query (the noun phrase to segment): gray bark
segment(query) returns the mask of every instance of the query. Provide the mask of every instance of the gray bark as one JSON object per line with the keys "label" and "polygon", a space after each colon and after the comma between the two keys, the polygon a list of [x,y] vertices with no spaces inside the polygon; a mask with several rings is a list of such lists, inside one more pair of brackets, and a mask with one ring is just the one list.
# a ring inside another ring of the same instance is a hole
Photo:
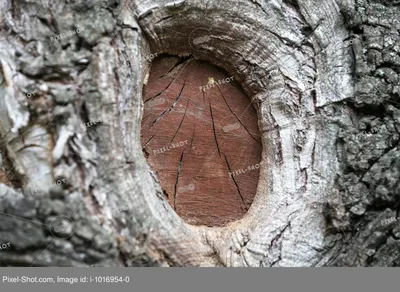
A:
{"label": "gray bark", "polygon": [[[0,38],[1,83],[0,88],[0,132],[2,139],[2,166],[12,186],[0,185],[0,238],[11,245],[0,252],[0,264],[11,266],[121,266],[144,265],[169,266],[397,266],[400,260],[399,222],[381,221],[397,216],[400,188],[399,128],[400,124],[400,42],[399,3],[395,1],[308,0],[286,1],[201,1],[131,0],[125,1],[55,1],[38,4],[33,1],[7,1],[0,3],[2,14]],[[263,138],[263,160],[256,197],[249,211],[244,218],[223,228],[195,227],[183,222],[163,198],[159,183],[142,154],[139,136],[143,106],[141,94],[151,63],[148,56],[153,53],[187,56],[208,61],[223,68],[236,79],[251,98],[258,113],[259,125]],[[87,122],[101,120],[97,127],[86,127]]]}

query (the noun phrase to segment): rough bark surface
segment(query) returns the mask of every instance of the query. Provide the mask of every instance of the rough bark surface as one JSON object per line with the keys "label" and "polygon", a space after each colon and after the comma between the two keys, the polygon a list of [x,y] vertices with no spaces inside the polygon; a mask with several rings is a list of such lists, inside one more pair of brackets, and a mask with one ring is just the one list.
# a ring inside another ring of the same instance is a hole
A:
{"label": "rough bark surface", "polygon": [[[169,266],[399,266],[400,229],[398,219],[400,184],[399,128],[400,124],[400,42],[399,1],[328,0],[216,1],[189,0],[183,1],[151,0],[57,1],[1,1],[0,54],[0,106],[1,162],[8,184],[0,184],[0,239],[11,246],[0,251],[0,264],[4,266],[121,266],[144,265]],[[222,227],[191,226],[177,215],[165,199],[157,177],[145,160],[140,139],[143,111],[142,92],[154,53],[207,61],[222,68],[235,78],[250,98],[256,110],[262,145],[262,159],[256,195],[250,208],[243,218]]]}

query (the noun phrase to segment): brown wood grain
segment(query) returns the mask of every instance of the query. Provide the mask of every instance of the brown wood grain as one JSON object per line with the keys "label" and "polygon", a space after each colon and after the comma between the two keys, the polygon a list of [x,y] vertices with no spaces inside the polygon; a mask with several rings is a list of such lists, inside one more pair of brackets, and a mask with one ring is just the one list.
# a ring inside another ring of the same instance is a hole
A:
{"label": "brown wood grain", "polygon": [[218,68],[202,61],[164,56],[153,61],[149,79],[143,94],[145,107],[142,125],[141,142],[149,164],[156,173],[167,199],[179,216],[189,223],[195,225],[220,226],[241,218],[247,211],[255,196],[259,173],[258,169],[261,158],[261,142],[257,122],[257,115],[249,99],[242,91],[233,78]]}

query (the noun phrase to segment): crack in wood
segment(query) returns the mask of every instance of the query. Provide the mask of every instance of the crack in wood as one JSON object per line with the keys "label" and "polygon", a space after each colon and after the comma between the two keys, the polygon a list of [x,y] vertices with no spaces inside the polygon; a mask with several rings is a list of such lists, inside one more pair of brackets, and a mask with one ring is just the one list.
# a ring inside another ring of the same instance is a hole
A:
{"label": "crack in wood", "polygon": [[[243,127],[246,131],[255,141],[261,145],[261,141],[257,140],[247,128],[243,123],[239,117],[234,113],[226,100],[225,96],[223,94],[218,85],[217,84],[218,90],[219,90],[222,97],[229,110],[235,117],[238,121]],[[247,106],[246,110],[240,115],[243,116],[247,110],[251,105],[253,103],[250,103],[248,107]]]}
{"label": "crack in wood", "polygon": [[[233,175],[230,175],[230,176],[234,183],[236,187],[240,198],[245,208],[246,210],[247,208],[247,207],[243,197],[240,191],[240,188],[235,179]],[[227,158],[225,154],[224,153],[225,162],[226,162],[229,173],[232,173],[232,170],[230,166]]]}
{"label": "crack in wood", "polygon": [[212,125],[214,138],[216,145],[219,155],[220,157],[221,155],[220,148],[218,142],[216,133],[215,128],[214,118],[213,116],[211,102],[209,102],[210,113],[212,122]]}
{"label": "crack in wood", "polygon": [[[251,169],[250,166],[259,164],[261,157],[261,144],[256,137],[260,137],[257,118],[252,102],[233,80],[221,82],[228,79],[227,73],[205,62],[191,59],[186,62],[171,56],[161,56],[154,59],[143,96],[148,92],[156,92],[161,94],[151,98],[152,103],[145,103],[141,135],[142,144],[146,151],[148,163],[158,176],[162,189],[169,194],[168,200],[173,210],[187,222],[194,225],[223,226],[242,217],[247,212],[256,192],[259,169]],[[167,76],[164,72],[172,72],[179,69],[179,76],[172,81],[158,76]],[[252,170],[243,172],[234,178],[228,176],[230,171],[241,168]],[[217,79],[219,83],[215,86],[207,86]],[[153,125],[150,121],[157,121]]]}
{"label": "crack in wood", "polygon": [[184,114],[180,123],[172,139],[171,138],[171,143],[173,142],[178,132],[181,127],[186,115],[189,103],[190,100],[188,100],[185,110]]}
{"label": "crack in wood", "polygon": [[176,201],[177,187],[179,180],[180,173],[181,171],[182,164],[184,152],[183,150],[182,152],[178,166],[177,175],[175,184],[174,189],[174,209],[176,212]]}
{"label": "crack in wood", "polygon": [[181,89],[181,90],[173,103],[168,109],[164,110],[161,114],[157,119],[153,121],[152,126],[156,123],[166,114],[172,111],[173,109],[176,105],[178,103],[183,91],[184,87],[185,87],[186,79],[185,80],[185,81]]}

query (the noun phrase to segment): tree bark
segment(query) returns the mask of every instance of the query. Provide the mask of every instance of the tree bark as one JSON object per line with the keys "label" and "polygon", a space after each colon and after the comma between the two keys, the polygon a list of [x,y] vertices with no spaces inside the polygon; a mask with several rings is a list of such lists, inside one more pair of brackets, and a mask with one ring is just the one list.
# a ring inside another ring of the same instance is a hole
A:
{"label": "tree bark", "polygon": [[[400,40],[399,1],[305,0],[268,1],[134,0],[123,2],[113,0],[95,1],[7,1],[1,2],[0,62],[0,132],[2,140],[2,165],[6,178],[0,186],[0,240],[10,244],[0,251],[0,264],[4,266],[273,266],[399,266],[400,229],[396,218],[399,209],[400,177],[399,137],[400,117]],[[256,109],[263,151],[257,190],[253,203],[243,218],[222,227],[191,226],[177,215],[165,199],[157,177],[146,161],[140,140],[141,121],[143,114],[142,88],[147,82],[152,57],[156,52],[207,61],[224,69],[239,82]]]}

